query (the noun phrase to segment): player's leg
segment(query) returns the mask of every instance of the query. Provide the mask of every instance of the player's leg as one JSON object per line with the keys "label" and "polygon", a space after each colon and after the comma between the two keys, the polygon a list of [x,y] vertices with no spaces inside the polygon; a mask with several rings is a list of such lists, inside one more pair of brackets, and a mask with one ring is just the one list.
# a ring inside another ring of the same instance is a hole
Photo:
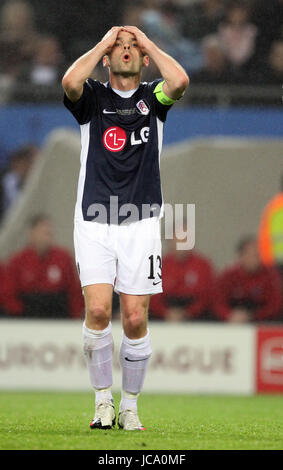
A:
{"label": "player's leg", "polygon": [[130,295],[121,293],[120,297],[122,320],[123,328],[124,332],[120,350],[120,362],[122,370],[122,396],[119,409],[119,426],[127,430],[144,429],[138,418],[137,409],[137,402],[139,394],[141,393],[147,369],[151,354],[150,339],[150,334],[147,325],[148,310],[150,297],[149,295]]}
{"label": "player's leg", "polygon": [[106,328],[109,324],[111,318],[112,308],[113,285],[105,283],[98,284],[88,285],[83,288],[84,297],[85,301],[85,324],[88,328],[96,330],[102,330]]}
{"label": "player's leg", "polygon": [[[89,372],[91,383],[96,392],[96,396],[99,400],[101,396],[100,390],[110,389],[112,382],[112,355],[113,341],[111,329],[111,310],[113,286],[110,284],[96,284],[83,287],[85,302],[85,321],[83,325],[83,344],[85,357]],[[112,398],[108,393],[107,398]]]}
{"label": "player's leg", "polygon": [[[120,228],[121,235],[119,239],[117,275],[115,290],[120,292],[122,318],[124,333],[120,353],[120,357],[123,379],[123,388],[120,409],[119,423],[125,429],[142,429],[137,414],[137,400],[142,388],[151,354],[150,335],[147,325],[148,308],[151,294],[162,292],[161,267],[161,253],[160,224],[158,218],[152,218],[139,221]],[[127,414],[127,409],[132,411]]]}
{"label": "player's leg", "polygon": [[91,383],[95,391],[96,415],[90,427],[111,427],[115,416],[110,388],[112,384],[112,357],[113,341],[111,329],[111,314],[113,287],[116,274],[116,256],[112,248],[111,229],[105,224],[75,220],[74,240],[76,259],[85,301],[85,320],[83,324],[83,348]]}
{"label": "player's leg", "polygon": [[90,428],[100,428],[104,429],[111,428],[115,423],[115,412],[111,390],[112,382],[112,361],[113,341],[111,329],[111,313],[113,286],[110,284],[97,284],[84,286],[85,308],[85,321],[83,325],[83,343],[84,353],[91,383],[95,392],[95,406],[96,410],[94,418],[90,424]]}

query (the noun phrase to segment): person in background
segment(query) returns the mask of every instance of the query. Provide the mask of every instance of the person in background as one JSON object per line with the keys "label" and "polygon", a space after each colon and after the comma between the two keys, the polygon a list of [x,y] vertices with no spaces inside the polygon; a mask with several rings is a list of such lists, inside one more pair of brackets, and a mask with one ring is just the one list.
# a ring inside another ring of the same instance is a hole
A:
{"label": "person in background", "polygon": [[37,214],[30,221],[29,243],[24,249],[14,255],[7,263],[7,281],[5,305],[9,315],[39,318],[81,318],[84,308],[84,304],[79,281],[72,255],[64,249],[55,245],[54,241],[52,221],[46,214]]}
{"label": "person in background", "polygon": [[272,85],[278,84],[278,85],[283,83],[283,40],[273,41],[268,57],[267,66],[262,72],[263,77],[262,80],[265,84]]}
{"label": "person in background", "polygon": [[212,288],[214,281],[214,270],[211,262],[205,257],[195,250],[177,250],[177,243],[181,241],[175,236],[171,243],[171,249],[164,258],[162,266],[163,288],[163,293],[152,297],[150,304],[150,311],[152,318],[156,319],[173,321],[198,320],[209,320],[213,319],[211,311]]}
{"label": "person in background", "polygon": [[260,257],[263,264],[268,267],[276,267],[280,275],[281,281],[282,302],[281,309],[281,319],[283,319],[283,173],[281,179],[281,191],[271,199],[265,207],[262,214],[259,227],[258,240],[258,244]]}
{"label": "person in background", "polygon": [[34,11],[29,2],[22,0],[6,1],[0,10],[0,51],[1,55],[0,76],[3,75],[13,81],[18,75],[23,65],[32,58],[40,35],[36,27],[34,17]]}
{"label": "person in background", "polygon": [[275,195],[267,204],[263,210],[260,222],[258,238],[260,258],[263,264],[267,266],[277,266],[283,275],[283,172],[281,178],[281,188],[278,194]]}
{"label": "person in background", "polygon": [[[63,51],[67,62],[72,62],[74,58],[90,48],[92,44],[100,39],[110,24],[130,24],[122,22],[122,16],[125,9],[125,0],[114,1],[110,0],[50,0],[46,1],[38,0],[28,0],[33,8],[37,26],[42,33],[54,36],[57,38]],[[136,1],[130,3],[136,3]]]}
{"label": "person in background", "polygon": [[224,17],[224,0],[204,0],[200,2],[187,3],[180,15],[181,31],[186,38],[197,41],[202,41],[204,37],[215,34],[217,31],[220,23]]}
{"label": "person in background", "polygon": [[58,84],[61,80],[63,74],[64,64],[64,58],[58,40],[52,36],[45,36],[41,38],[36,46],[34,56],[31,62],[24,67],[19,77],[18,81],[24,83],[29,83],[33,85],[37,85],[50,86]]}
{"label": "person in background", "polygon": [[38,148],[34,145],[26,145],[21,147],[11,154],[9,161],[9,168],[2,174],[0,182],[0,219],[18,198],[23,188],[30,170],[38,153]]}
{"label": "person in background", "polygon": [[252,18],[252,22],[257,26],[259,34],[257,36],[257,55],[259,60],[263,58],[265,60],[269,54],[271,46],[273,42],[282,39],[283,11],[283,0],[254,0],[251,2]]}
{"label": "person in background", "polygon": [[231,68],[226,58],[223,48],[219,39],[216,35],[212,35],[205,38],[202,43],[202,48],[204,60],[204,66],[200,71],[196,73],[192,73],[192,79],[195,83],[218,84],[224,84],[229,83],[233,80],[233,76],[231,73]]}
{"label": "person in background", "polygon": [[281,295],[280,278],[277,270],[263,265],[260,260],[256,238],[252,236],[247,236],[239,241],[237,248],[238,258],[235,264],[228,267],[217,277],[214,290],[214,308],[216,316],[221,320],[234,323],[243,323],[275,320],[279,318],[281,302]]}
{"label": "person in background", "polygon": [[[283,82],[283,40],[277,40],[272,43],[267,57],[259,59],[257,64],[249,70],[248,78],[251,84],[259,85],[276,86],[281,89],[281,85]],[[280,106],[282,103],[280,93],[278,93],[278,103],[280,100]]]}
{"label": "person in background", "polygon": [[234,74],[244,73],[245,69],[249,67],[250,62],[253,58],[256,48],[256,40],[258,32],[257,28],[251,21],[251,17],[250,6],[246,0],[234,0],[228,4],[226,12],[226,17],[223,23],[219,26],[217,34],[222,45],[223,50],[228,61],[233,68]]}

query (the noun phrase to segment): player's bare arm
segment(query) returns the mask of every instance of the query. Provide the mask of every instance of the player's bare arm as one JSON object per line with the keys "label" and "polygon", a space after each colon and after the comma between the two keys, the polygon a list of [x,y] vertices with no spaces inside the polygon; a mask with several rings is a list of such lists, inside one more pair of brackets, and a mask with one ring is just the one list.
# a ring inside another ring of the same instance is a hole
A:
{"label": "player's bare arm", "polygon": [[163,85],[163,91],[168,97],[176,100],[180,98],[189,84],[189,78],[183,67],[172,57],[163,51],[140,30],[134,26],[125,26],[124,30],[133,34],[136,38],[139,47],[142,53],[148,55],[155,63],[159,69],[160,72],[165,81]]}
{"label": "player's bare arm", "polygon": [[118,33],[124,28],[116,26],[111,28],[97,45],[74,62],[66,72],[62,80],[62,84],[66,94],[71,101],[76,102],[81,97],[83,90],[83,86],[88,77],[92,74],[96,66],[102,57],[110,52],[115,44]]}

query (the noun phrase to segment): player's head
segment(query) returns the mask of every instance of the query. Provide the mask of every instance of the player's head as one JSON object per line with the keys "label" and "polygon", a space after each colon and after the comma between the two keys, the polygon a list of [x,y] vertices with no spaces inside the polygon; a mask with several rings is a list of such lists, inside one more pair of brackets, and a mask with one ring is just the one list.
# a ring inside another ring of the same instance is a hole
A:
{"label": "player's head", "polygon": [[149,58],[147,55],[143,55],[133,34],[127,31],[122,30],[118,33],[116,41],[110,53],[102,58],[104,67],[108,67],[111,73],[115,75],[120,75],[126,77],[140,75],[143,66],[149,66]]}
{"label": "player's head", "polygon": [[29,226],[30,232],[29,237],[31,245],[39,252],[44,252],[49,249],[53,242],[53,230],[51,221],[49,216],[45,214],[37,214],[31,218],[29,222]]}

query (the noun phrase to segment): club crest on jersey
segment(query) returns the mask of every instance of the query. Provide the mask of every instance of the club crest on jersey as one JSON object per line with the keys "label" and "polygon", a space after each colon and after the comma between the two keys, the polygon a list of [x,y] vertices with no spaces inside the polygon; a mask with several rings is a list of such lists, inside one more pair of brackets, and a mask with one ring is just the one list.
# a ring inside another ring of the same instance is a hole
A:
{"label": "club crest on jersey", "polygon": [[137,102],[136,105],[138,112],[143,115],[148,115],[150,110],[149,106],[147,104],[144,100],[141,100]]}

